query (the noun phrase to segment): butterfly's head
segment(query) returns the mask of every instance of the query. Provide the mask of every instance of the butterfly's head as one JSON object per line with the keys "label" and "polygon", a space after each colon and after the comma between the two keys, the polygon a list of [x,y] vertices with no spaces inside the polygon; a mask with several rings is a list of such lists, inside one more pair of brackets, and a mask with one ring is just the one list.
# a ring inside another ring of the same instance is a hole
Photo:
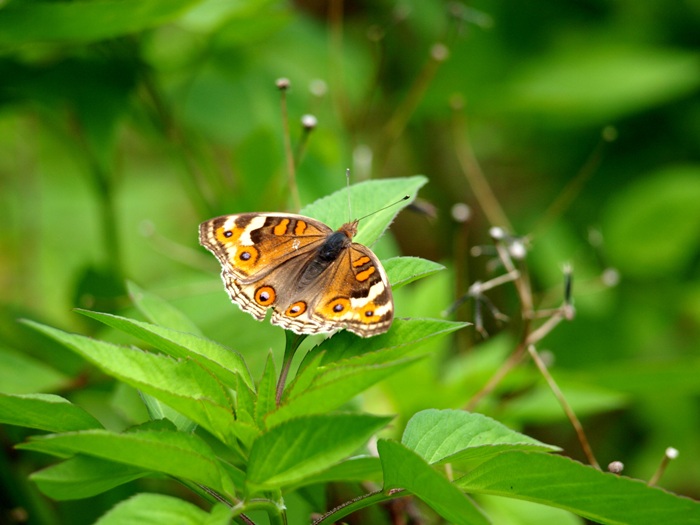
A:
{"label": "butterfly's head", "polygon": [[338,231],[344,233],[348,238],[352,240],[357,233],[357,227],[359,220],[354,220],[354,221],[346,223],[341,226]]}

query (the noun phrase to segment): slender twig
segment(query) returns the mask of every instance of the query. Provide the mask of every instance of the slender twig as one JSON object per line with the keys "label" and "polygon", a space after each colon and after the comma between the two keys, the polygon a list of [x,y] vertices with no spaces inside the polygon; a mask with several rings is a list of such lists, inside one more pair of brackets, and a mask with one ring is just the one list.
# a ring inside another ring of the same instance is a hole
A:
{"label": "slender twig", "polygon": [[310,114],[306,114],[301,117],[302,130],[302,134],[296,149],[294,157],[294,164],[298,167],[305,152],[309,137],[311,133],[315,128],[317,124],[317,120],[315,116]]}
{"label": "slender twig", "polygon": [[509,372],[521,362],[525,354],[525,347],[524,343],[520,343],[516,348],[491,377],[485,385],[469,399],[464,408],[466,411],[473,411],[482,399],[491,393],[496,388]]}
{"label": "slender twig", "polygon": [[283,138],[288,176],[288,186],[291,198],[291,204],[293,211],[298,212],[301,206],[299,194],[296,182],[294,153],[292,149],[289,122],[286,93],[290,85],[289,79],[281,78],[275,82],[280,92],[281,113],[283,130]]}
{"label": "slender twig", "polygon": [[561,321],[565,319],[562,309],[559,309],[540,326],[534,330],[526,337],[525,342],[526,345],[530,345],[535,344],[541,340],[555,328]]}
{"label": "slender twig", "polygon": [[407,94],[392,114],[384,128],[380,145],[376,148],[377,154],[382,155],[382,159],[378,164],[380,169],[389,157],[388,153],[393,145],[404,130],[411,116],[415,111],[420,101],[425,95],[441,64],[448,58],[448,49],[444,44],[438,43],[432,46],[429,58],[409,88]]}
{"label": "slender twig", "polygon": [[174,157],[180,161],[184,169],[178,172],[181,176],[180,182],[186,190],[190,200],[202,216],[209,216],[214,208],[215,198],[205,181],[205,177],[193,153],[191,143],[187,140],[164,99],[158,86],[151,73],[142,71],[142,83],[146,95],[150,100],[154,109],[154,120],[162,130]]}
{"label": "slender twig", "polygon": [[672,447],[668,447],[665,451],[664,455],[660,464],[658,468],[654,474],[650,479],[648,483],[649,486],[653,486],[657,484],[667,467],[671,460],[678,458],[678,450]]}
{"label": "slender twig", "polygon": [[546,365],[533,345],[531,345],[527,348],[530,355],[552,391],[557,398],[568,418],[574,428],[585,455],[592,466],[601,471],[600,466],[595,457],[589,443],[582,426],[579,420],[560,389],[558,385],[549,372]]}
{"label": "slender twig", "polygon": [[600,166],[607,144],[616,138],[616,134],[612,135],[609,128],[605,128],[601,134],[600,139],[588,157],[575,176],[559,194],[542,215],[538,222],[531,232],[535,233],[545,229],[571,205],[584,186]]}
{"label": "slender twig", "polygon": [[337,522],[344,517],[360,509],[379,503],[393,499],[406,496],[405,489],[393,489],[386,492],[382,491],[377,491],[366,494],[345,502],[326,513],[312,523],[312,525],[329,525]]}
{"label": "slender twig", "polygon": [[460,107],[454,111],[452,129],[456,155],[463,173],[483,211],[492,226],[498,226],[513,230],[509,220],[489,184],[479,164],[470,142],[467,124]]}

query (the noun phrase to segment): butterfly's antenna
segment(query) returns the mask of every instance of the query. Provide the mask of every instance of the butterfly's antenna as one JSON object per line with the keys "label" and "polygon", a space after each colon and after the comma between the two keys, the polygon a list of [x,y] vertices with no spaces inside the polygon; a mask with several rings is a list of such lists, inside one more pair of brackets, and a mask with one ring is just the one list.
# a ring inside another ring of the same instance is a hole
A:
{"label": "butterfly's antenna", "polygon": [[400,203],[404,201],[409,199],[411,197],[408,195],[406,195],[397,201],[372,212],[364,216],[357,219],[356,221],[358,222],[376,213],[380,212],[384,210]]}

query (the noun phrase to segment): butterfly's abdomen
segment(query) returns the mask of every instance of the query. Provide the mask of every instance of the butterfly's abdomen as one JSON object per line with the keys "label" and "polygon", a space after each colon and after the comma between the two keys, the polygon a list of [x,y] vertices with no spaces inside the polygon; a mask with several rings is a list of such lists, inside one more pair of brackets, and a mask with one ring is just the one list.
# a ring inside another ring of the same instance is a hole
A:
{"label": "butterfly's abdomen", "polygon": [[314,282],[323,271],[330,266],[351,243],[351,239],[346,234],[341,231],[336,231],[329,236],[318,249],[314,257],[303,269],[296,286],[301,289]]}

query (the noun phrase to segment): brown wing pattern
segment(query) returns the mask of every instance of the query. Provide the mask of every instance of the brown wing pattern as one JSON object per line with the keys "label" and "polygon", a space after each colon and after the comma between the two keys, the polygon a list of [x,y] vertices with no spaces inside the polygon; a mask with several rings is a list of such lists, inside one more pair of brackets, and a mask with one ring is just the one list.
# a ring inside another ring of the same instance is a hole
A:
{"label": "brown wing pattern", "polygon": [[[271,322],[298,333],[325,333],[343,328],[363,337],[369,337],[386,331],[391,325],[393,318],[393,301],[391,291],[386,274],[380,262],[369,248],[354,242],[346,249],[338,260],[326,270],[313,285],[313,293],[299,293],[299,299],[290,298],[287,307],[275,310]],[[294,312],[289,309],[294,306],[299,307]],[[309,298],[305,304],[302,298]]]}
{"label": "brown wing pattern", "polygon": [[[289,269],[303,263],[304,256],[315,250],[332,231],[323,223],[299,215],[266,213],[249,213],[245,214],[221,216],[200,224],[200,243],[217,257],[222,267],[222,279],[233,302],[260,320],[264,318],[268,308],[275,306],[278,302],[276,291],[280,286],[279,280],[283,278],[281,268]],[[267,288],[259,283],[263,280],[271,283]]]}
{"label": "brown wing pattern", "polygon": [[222,267],[222,279],[233,302],[259,320],[264,319],[268,309],[273,308],[271,322],[299,334],[326,333],[345,328],[365,338],[387,331],[393,319],[393,300],[387,277],[382,265],[369,248],[350,241],[356,230],[356,222],[345,225],[335,232],[321,222],[298,215],[267,213],[248,213],[218,217],[200,224],[200,243],[217,257]]}

